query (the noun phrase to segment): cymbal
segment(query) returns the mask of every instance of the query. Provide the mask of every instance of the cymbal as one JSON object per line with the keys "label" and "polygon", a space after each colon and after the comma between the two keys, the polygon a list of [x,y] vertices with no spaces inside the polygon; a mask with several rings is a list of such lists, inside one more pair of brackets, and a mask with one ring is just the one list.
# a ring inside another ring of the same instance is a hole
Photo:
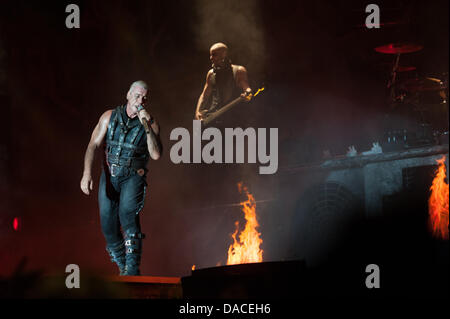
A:
{"label": "cymbal", "polygon": [[422,78],[424,79],[417,78],[413,78],[402,82],[400,86],[405,88],[406,91],[414,92],[425,91],[436,91],[445,89],[446,87],[443,82],[438,79],[434,78]]}
{"label": "cymbal", "polygon": [[[414,66],[398,66],[396,71],[399,72],[406,72],[416,70],[416,67]],[[385,69],[388,69],[392,71],[393,67],[393,64],[388,62],[384,62],[377,64],[381,67]]]}
{"label": "cymbal", "polygon": [[393,43],[381,46],[375,48],[375,51],[386,54],[398,54],[411,53],[419,51],[423,49],[423,46],[415,44],[409,43]]}
{"label": "cymbal", "polygon": [[400,72],[406,72],[416,70],[416,67],[412,66],[398,66],[397,70],[395,71]]}
{"label": "cymbal", "polygon": [[443,81],[441,79],[430,77],[426,77],[426,79],[440,84],[443,84]]}

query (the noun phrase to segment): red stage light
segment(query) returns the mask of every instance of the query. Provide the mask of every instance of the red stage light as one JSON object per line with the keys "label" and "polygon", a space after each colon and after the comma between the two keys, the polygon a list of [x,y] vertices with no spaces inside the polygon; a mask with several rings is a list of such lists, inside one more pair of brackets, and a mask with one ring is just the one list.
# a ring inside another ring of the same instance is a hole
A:
{"label": "red stage light", "polygon": [[13,221],[13,228],[16,232],[18,230],[19,224],[19,220],[16,216]]}

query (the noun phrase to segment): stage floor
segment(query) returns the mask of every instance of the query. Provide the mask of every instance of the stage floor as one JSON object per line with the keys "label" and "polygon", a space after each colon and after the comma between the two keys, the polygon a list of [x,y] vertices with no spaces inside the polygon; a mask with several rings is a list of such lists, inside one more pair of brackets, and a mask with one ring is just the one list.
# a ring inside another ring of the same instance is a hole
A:
{"label": "stage floor", "polygon": [[112,276],[104,278],[109,281],[113,287],[123,292],[125,298],[150,299],[181,299],[183,296],[181,281],[181,277],[170,277],[148,276]]}

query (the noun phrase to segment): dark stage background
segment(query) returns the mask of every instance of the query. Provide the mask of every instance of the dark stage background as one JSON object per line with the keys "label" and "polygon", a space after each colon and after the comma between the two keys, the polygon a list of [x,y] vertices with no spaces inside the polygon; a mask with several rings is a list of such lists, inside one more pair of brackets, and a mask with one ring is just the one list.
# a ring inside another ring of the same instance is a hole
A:
{"label": "dark stage background", "polygon": [[[366,1],[195,1],[76,1],[81,11],[81,29],[67,29],[65,7],[72,2],[4,1],[0,4],[0,69],[2,83],[2,182],[0,214],[0,275],[9,275],[22,257],[27,257],[27,268],[62,273],[67,264],[76,263],[83,269],[114,274],[116,269],[107,256],[98,218],[97,193],[101,151],[97,153],[94,169],[95,191],[87,198],[79,188],[85,151],[92,131],[102,113],[124,102],[129,85],[138,78],[147,81],[150,87],[149,111],[159,120],[164,150],[162,158],[149,164],[149,193],[141,218],[143,232],[147,234],[141,268],[144,275],[186,276],[194,263],[199,268],[225,264],[235,220],[244,221],[238,206],[225,206],[242,200],[236,186],[237,181],[244,181],[252,193],[252,185],[273,177],[258,176],[258,164],[228,165],[173,164],[168,154],[173,143],[168,137],[173,128],[186,127],[191,131],[194,110],[209,67],[209,46],[220,41],[229,45],[232,62],[247,67],[253,89],[265,84],[266,90],[258,100],[242,107],[235,126],[279,127],[279,166],[319,161],[324,150],[343,155],[351,144],[359,150],[370,150],[372,142],[382,139],[382,118],[387,109],[385,87],[389,71],[393,56],[374,52],[375,47],[393,42],[411,42],[423,44],[424,50],[401,57],[403,65],[415,65],[420,75],[434,76],[448,70],[448,1],[379,1],[382,22],[397,21],[402,23],[369,30],[364,27]],[[12,231],[13,217],[19,217],[19,231]],[[261,234],[265,244],[275,240]]]}

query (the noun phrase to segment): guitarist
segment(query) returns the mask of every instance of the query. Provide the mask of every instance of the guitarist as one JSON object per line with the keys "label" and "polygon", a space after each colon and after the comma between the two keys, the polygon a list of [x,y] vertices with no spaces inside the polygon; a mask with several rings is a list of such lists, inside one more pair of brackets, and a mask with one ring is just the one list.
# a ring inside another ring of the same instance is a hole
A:
{"label": "guitarist", "polygon": [[246,68],[242,66],[231,64],[231,61],[228,57],[228,49],[226,45],[222,43],[216,43],[210,47],[210,60],[213,68],[209,70],[206,77],[206,82],[203,91],[200,96],[196,107],[195,116],[195,120],[203,120],[203,115],[209,112],[216,111],[240,95],[244,101],[248,101],[245,97],[253,93],[248,83],[248,77]]}

